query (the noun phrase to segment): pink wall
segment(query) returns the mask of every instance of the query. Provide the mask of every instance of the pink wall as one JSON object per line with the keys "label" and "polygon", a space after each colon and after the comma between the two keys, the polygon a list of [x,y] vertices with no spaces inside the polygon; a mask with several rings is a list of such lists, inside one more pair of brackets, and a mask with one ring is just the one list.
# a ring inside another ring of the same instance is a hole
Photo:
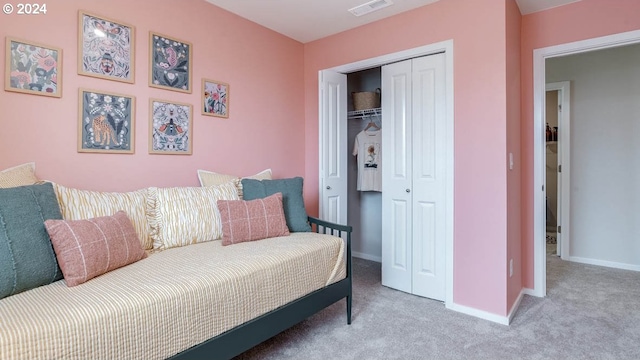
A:
{"label": "pink wall", "polygon": [[[520,71],[521,15],[515,0],[507,0],[506,13],[506,39],[507,63],[506,67],[507,79],[506,83],[507,99],[507,126],[506,130],[507,138],[507,156],[510,151],[513,155],[514,167],[507,172],[507,277],[507,313],[511,310],[522,288],[521,257],[521,190],[520,131],[520,114],[521,110],[520,101]],[[512,258],[513,262],[513,275],[509,278],[509,262]]]}
{"label": "pink wall", "polygon": [[533,192],[533,71],[533,50],[540,48],[640,29],[640,1],[634,0],[584,0],[572,4],[529,15],[523,16],[522,21],[521,86],[522,106],[522,124],[521,128],[522,150],[522,258],[523,286],[527,288],[534,288]]}
{"label": "pink wall", "polygon": [[490,0],[442,0],[433,4],[307,44],[304,51],[305,105],[305,166],[306,170],[305,195],[309,208],[317,212],[318,196],[318,71],[324,69],[364,59],[450,39],[454,40],[455,156],[454,303],[501,315],[506,315],[506,261],[507,213],[506,136],[506,73],[505,2]]}
{"label": "pink wall", "polygon": [[[153,2],[117,0],[66,0],[49,2],[47,15],[36,16],[1,15],[0,35],[17,37],[63,48],[63,98],[53,98],[9,92],[1,92],[0,169],[25,162],[36,161],[38,177],[55,181],[67,186],[106,191],[132,190],[148,186],[198,186],[196,168],[240,175],[248,175],[270,167],[276,177],[304,175],[304,114],[303,45],[297,42],[200,0],[157,0]],[[77,48],[78,8],[134,25],[136,29],[135,60],[135,85],[77,75]],[[122,93],[135,96],[137,101],[135,116],[135,155],[76,153],[78,91],[79,87]],[[193,155],[149,155],[148,148],[149,97],[189,103],[194,106]],[[151,30],[193,43],[193,93],[189,94],[148,87],[148,35]],[[204,77],[230,83],[230,116],[227,120],[200,115],[200,81]],[[4,68],[5,57],[1,56],[0,68]]]}

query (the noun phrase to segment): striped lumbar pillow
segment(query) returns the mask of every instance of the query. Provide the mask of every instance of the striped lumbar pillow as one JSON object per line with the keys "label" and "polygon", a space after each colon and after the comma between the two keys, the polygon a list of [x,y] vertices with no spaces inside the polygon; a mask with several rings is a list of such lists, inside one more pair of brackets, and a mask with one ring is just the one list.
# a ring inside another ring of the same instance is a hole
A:
{"label": "striped lumbar pillow", "polygon": [[290,234],[286,222],[283,209],[282,194],[278,193],[261,199],[246,201],[241,200],[229,201],[218,200],[218,206],[221,217],[223,234],[222,241],[222,245],[229,245],[242,242],[257,240],[273,237],[286,236]]}
{"label": "striped lumbar pillow", "polygon": [[155,206],[148,211],[148,219],[151,229],[151,236],[153,240],[153,247],[160,250],[213,240],[220,239],[222,235],[221,221],[217,205],[217,200],[238,200],[237,189],[233,181],[219,186],[200,187],[149,188],[150,196],[155,199]]}
{"label": "striped lumbar pillow", "polygon": [[83,220],[46,220],[44,224],[48,232],[67,286],[76,286],[100,275],[137,261],[147,256],[129,219],[124,211],[118,211],[112,216],[106,216]]}
{"label": "striped lumbar pillow", "polygon": [[148,223],[146,213],[147,209],[153,206],[154,200],[148,197],[148,189],[143,189],[130,192],[103,192],[83,190],[65,187],[58,184],[54,184],[54,188],[59,201],[63,219],[68,220],[80,220],[113,215],[118,211],[122,210],[126,212],[134,227],[144,249],[148,250],[153,249],[153,241],[150,235],[150,227]]}

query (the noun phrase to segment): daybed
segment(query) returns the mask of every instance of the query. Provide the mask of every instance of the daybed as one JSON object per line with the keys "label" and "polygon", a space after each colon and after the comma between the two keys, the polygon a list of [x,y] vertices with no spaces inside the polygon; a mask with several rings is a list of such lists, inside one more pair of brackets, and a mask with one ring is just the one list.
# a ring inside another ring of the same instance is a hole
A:
{"label": "daybed", "polygon": [[[292,326],[341,299],[346,298],[348,325],[351,321],[351,227],[332,224],[308,216],[313,232],[292,232],[287,236],[281,236],[223,246],[223,240],[208,241],[156,251],[147,251],[143,259],[91,279],[77,286],[67,286],[66,280],[57,281],[0,299],[0,359],[229,359]],[[0,203],[0,218],[8,213]],[[146,199],[145,207],[157,200]],[[57,193],[60,202],[67,201]],[[164,215],[164,221],[172,217]]]}

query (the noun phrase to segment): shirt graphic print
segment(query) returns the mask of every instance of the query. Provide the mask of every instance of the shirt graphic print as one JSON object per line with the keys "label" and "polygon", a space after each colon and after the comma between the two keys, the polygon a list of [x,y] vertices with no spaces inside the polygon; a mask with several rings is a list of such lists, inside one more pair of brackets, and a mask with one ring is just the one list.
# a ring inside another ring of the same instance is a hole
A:
{"label": "shirt graphic print", "polygon": [[357,157],[358,170],[357,185],[357,190],[362,191],[381,191],[382,176],[381,167],[381,130],[371,131],[366,131],[362,130],[356,137],[354,145],[353,155]]}

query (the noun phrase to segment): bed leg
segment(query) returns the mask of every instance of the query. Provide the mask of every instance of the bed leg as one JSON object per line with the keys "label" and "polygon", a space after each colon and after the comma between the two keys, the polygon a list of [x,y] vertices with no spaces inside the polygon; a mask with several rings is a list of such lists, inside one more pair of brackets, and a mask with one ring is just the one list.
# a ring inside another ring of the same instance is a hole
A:
{"label": "bed leg", "polygon": [[347,324],[349,325],[351,324],[352,316],[351,317],[352,311],[352,300],[351,296],[347,296],[346,298],[347,308]]}

